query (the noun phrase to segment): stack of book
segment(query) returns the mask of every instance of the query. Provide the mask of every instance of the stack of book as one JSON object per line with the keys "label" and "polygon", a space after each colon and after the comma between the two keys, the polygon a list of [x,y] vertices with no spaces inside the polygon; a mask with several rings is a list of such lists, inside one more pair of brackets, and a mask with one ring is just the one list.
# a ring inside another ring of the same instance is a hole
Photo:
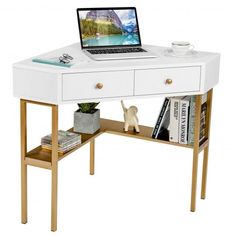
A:
{"label": "stack of book", "polygon": [[[58,133],[58,152],[63,154],[63,153],[67,152],[75,147],[80,144],[81,144],[81,135],[79,134],[67,131],[59,130]],[[42,148],[49,150],[52,150],[52,139],[51,134],[41,138],[41,144]]]}
{"label": "stack of book", "polygon": [[[156,123],[152,133],[152,138],[160,139],[164,140],[178,143],[183,144],[193,145],[194,141],[194,132],[195,116],[196,100],[196,96],[184,96],[182,97],[177,97],[165,98],[160,112]],[[202,97],[201,113],[200,130],[200,137],[199,142],[201,143],[204,141],[206,132],[206,122],[207,100],[207,94],[203,94]]]}

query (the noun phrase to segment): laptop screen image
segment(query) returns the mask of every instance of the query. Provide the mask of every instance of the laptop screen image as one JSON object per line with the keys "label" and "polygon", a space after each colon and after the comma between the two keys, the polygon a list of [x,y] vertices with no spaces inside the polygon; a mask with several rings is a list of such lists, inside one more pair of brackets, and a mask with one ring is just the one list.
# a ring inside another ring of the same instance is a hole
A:
{"label": "laptop screen image", "polygon": [[134,8],[94,8],[92,9],[77,9],[77,13],[80,32],[81,45],[83,49],[85,48],[108,47],[114,47],[123,46],[121,47],[130,46],[141,46],[141,43],[139,30],[136,9]]}

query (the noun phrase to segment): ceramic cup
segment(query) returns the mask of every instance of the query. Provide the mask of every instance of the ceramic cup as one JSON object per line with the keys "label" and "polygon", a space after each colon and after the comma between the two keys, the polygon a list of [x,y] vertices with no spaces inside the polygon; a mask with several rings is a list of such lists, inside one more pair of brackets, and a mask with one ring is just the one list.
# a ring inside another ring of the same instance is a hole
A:
{"label": "ceramic cup", "polygon": [[186,54],[194,49],[194,46],[189,43],[190,42],[182,41],[175,41],[173,42],[172,43],[172,49],[174,53],[174,54],[179,55],[181,56]]}

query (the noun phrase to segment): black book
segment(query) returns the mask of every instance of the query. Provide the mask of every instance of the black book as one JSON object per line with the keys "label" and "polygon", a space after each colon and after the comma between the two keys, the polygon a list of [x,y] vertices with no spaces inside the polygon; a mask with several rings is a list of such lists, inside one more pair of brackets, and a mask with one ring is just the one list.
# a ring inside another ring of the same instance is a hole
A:
{"label": "black book", "polygon": [[157,138],[160,131],[168,109],[169,109],[170,100],[169,98],[165,98],[157,120],[154,128],[152,134],[152,138]]}

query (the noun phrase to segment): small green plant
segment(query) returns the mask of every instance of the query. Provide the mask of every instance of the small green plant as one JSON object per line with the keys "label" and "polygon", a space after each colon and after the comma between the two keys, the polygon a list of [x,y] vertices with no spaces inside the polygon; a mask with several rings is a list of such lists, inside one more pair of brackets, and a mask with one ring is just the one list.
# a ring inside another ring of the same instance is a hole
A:
{"label": "small green plant", "polygon": [[96,107],[99,103],[99,102],[97,103],[93,102],[91,103],[78,103],[79,109],[77,111],[84,113],[92,113],[94,112]]}

